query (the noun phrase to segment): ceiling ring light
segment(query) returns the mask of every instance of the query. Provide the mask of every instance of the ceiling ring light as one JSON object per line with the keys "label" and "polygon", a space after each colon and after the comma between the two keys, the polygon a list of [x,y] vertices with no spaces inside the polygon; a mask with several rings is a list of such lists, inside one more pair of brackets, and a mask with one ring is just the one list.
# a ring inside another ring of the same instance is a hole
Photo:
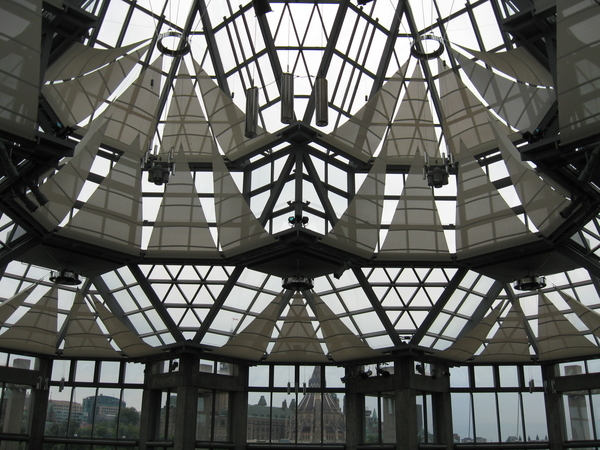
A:
{"label": "ceiling ring light", "polygon": [[[166,32],[159,35],[157,42],[157,47],[160,52],[165,55],[175,57],[180,57],[185,55],[190,52],[191,48],[189,42],[184,37],[182,33],[174,30],[170,30]],[[169,37],[179,38],[179,43],[178,48],[173,49],[166,47],[163,40]]]}
{"label": "ceiling ring light", "polygon": [[[414,40],[411,46],[411,55],[419,59],[424,60],[428,60],[432,59],[437,58],[442,55],[445,50],[444,40],[440,37],[432,34],[426,34],[421,36],[420,36]],[[423,50],[423,46],[422,44],[427,41],[436,41],[439,47],[432,51],[428,52]]]}

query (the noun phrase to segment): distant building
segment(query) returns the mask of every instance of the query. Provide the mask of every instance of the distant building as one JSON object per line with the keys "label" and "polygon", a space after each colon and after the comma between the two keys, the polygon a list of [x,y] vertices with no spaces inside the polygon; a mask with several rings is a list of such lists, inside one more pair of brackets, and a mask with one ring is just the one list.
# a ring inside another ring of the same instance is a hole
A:
{"label": "distant building", "polygon": [[114,397],[101,394],[97,396],[91,396],[84,399],[82,403],[83,417],[84,423],[92,424],[96,415],[100,415],[112,417],[117,416],[120,408],[126,407],[126,403],[115,397]]}
{"label": "distant building", "polygon": [[48,418],[52,418],[51,422],[57,423],[69,421],[69,413],[71,417],[71,421],[80,424],[83,419],[83,409],[80,403],[63,400],[49,400],[48,405]]}

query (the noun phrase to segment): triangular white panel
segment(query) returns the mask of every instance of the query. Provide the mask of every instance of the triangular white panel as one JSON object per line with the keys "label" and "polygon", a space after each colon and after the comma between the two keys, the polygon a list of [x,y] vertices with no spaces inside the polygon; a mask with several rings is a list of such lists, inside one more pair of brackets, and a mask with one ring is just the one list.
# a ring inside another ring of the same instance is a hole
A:
{"label": "triangular white panel", "polygon": [[196,65],[196,74],[208,118],[213,134],[227,157],[232,160],[238,159],[275,141],[277,138],[258,126],[257,137],[250,139],[245,137],[245,115],[218,86],[200,66]]}
{"label": "triangular white panel", "polygon": [[291,304],[280,333],[272,350],[266,360],[267,362],[310,363],[323,363],[329,361],[325,354],[324,354],[307,311],[307,306],[304,304],[300,295],[296,294]]}
{"label": "triangular white panel", "polygon": [[509,361],[514,363],[519,362],[531,362],[531,357],[529,351],[529,343],[523,320],[526,320],[518,303],[513,305],[503,320],[499,328],[482,353],[474,359],[477,362],[504,362]]}
{"label": "triangular white panel", "polygon": [[[95,120],[86,134],[75,148],[73,157],[69,159],[61,169],[40,186],[40,190],[50,201],[31,214],[48,230],[53,230],[67,215],[75,204],[89,173],[95,158],[107,125],[106,118],[102,115]],[[35,202],[35,198],[30,194],[31,200]]]}
{"label": "triangular white panel", "polygon": [[539,360],[543,361],[564,358],[571,358],[591,355],[600,353],[600,348],[592,343],[579,331],[569,321],[549,300],[544,294],[540,293],[539,298],[538,331],[538,348]]}
{"label": "triangular white panel", "polygon": [[427,96],[428,88],[422,73],[420,64],[417,64],[411,79],[408,83],[406,91],[386,139],[388,163],[392,163],[395,159],[412,158],[419,151],[423,154],[427,154],[431,157],[439,157],[440,153],[430,104]]}
{"label": "triangular white panel", "polygon": [[539,86],[554,86],[554,82],[552,76],[548,70],[532,56],[527,49],[523,46],[508,51],[492,53],[476,51],[465,47],[459,46],[460,47],[499,71],[516,79],[523,82]]}
{"label": "triangular white panel", "polygon": [[568,304],[575,313],[580,319],[596,337],[600,338],[600,314],[581,303],[572,297],[566,294],[559,290],[558,291],[563,298]]}
{"label": "triangular white panel", "polygon": [[[102,183],[70,221],[58,231],[59,235],[74,238],[100,246],[132,254],[138,254],[141,246],[142,215],[141,202],[141,171],[139,158],[130,156],[136,153],[132,150],[121,156]],[[132,148],[139,148],[139,138],[132,143]]]}
{"label": "triangular white panel", "polygon": [[557,23],[556,27],[557,41],[557,82],[560,135],[561,143],[566,144],[598,133],[600,118],[600,8],[597,2],[593,0],[577,0],[567,1],[563,0],[557,2]]}
{"label": "triangular white panel", "polygon": [[0,304],[0,326],[4,324],[10,317],[23,303],[28,297],[36,286],[39,284],[37,283],[30,286],[26,289],[16,294],[11,298],[6,300]]}
{"label": "triangular white panel", "polygon": [[[142,72],[136,81],[107,108],[105,115],[110,119],[103,142],[104,142],[124,151],[131,151],[130,145],[136,137],[140,136],[140,143],[145,148],[149,145],[155,132],[158,119],[157,115],[162,73],[162,55]],[[142,155],[134,149],[136,156]]]}
{"label": "triangular white panel", "polygon": [[113,62],[127,54],[148,40],[144,40],[127,46],[110,49],[104,49],[89,47],[78,42],[73,42],[67,51],[62,54],[48,69],[45,74],[45,81],[67,80],[85,75]]}
{"label": "triangular white panel", "polygon": [[496,322],[502,310],[503,302],[495,308],[480,322],[467,333],[446,349],[440,352],[436,353],[436,357],[444,358],[455,361],[463,362],[472,357],[483,344],[493,326]]}
{"label": "triangular white panel", "polygon": [[0,118],[0,129],[33,141],[36,132],[40,89],[40,65],[42,22],[42,0],[3,0],[0,4],[0,68],[0,97],[1,101]]}
{"label": "triangular white panel", "polygon": [[385,186],[386,164],[385,156],[383,151],[375,160],[367,177],[350,203],[347,209],[329,233],[322,239],[322,243],[368,258],[372,257],[378,243],[382,215]]}
{"label": "triangular white panel", "polygon": [[368,161],[375,153],[384,137],[388,126],[392,120],[395,108],[400,94],[408,62],[389,79],[376,94],[372,96],[360,110],[345,123],[332,132],[323,136],[322,140],[363,161]]}
{"label": "triangular white panel", "polygon": [[239,358],[251,361],[258,361],[264,356],[266,351],[281,308],[282,295],[280,294],[240,333],[234,337],[222,347],[214,350],[215,354]]}
{"label": "triangular white panel", "polygon": [[515,82],[492,72],[457,52],[453,52],[457,60],[475,87],[491,108],[511,126],[522,132],[535,130],[549,110],[555,101],[555,94],[553,89],[540,88],[530,85]]}
{"label": "triangular white panel", "polygon": [[348,328],[317,295],[313,293],[315,301],[315,314],[320,324],[322,333],[331,358],[336,362],[342,362],[352,360],[381,356],[381,353],[372,349],[352,332]]}
{"label": "triangular white panel", "polygon": [[148,45],[90,74],[67,81],[47,84],[42,88],[42,92],[48,102],[64,124],[73,127],[95,113],[98,108],[112,95],[140,60],[148,47]]}
{"label": "triangular white panel", "polygon": [[497,138],[497,142],[508,171],[511,180],[525,211],[538,230],[547,236],[565,221],[559,214],[570,202],[555,189],[547,183],[529,166],[520,160],[520,154],[512,142],[499,129],[497,122],[491,121],[492,125]]}
{"label": "triangular white panel", "polygon": [[377,256],[377,260],[450,260],[450,254],[434,198],[434,193],[432,189],[423,178],[423,161],[418,151],[413,158],[409,174],[407,175],[403,190],[383,245]]}
{"label": "triangular white panel", "polygon": [[163,151],[167,151],[172,148],[178,149],[181,144],[187,156],[188,155],[196,161],[210,162],[212,158],[212,149],[215,144],[209,128],[208,122],[204,115],[190,75],[182,58],[178,74],[173,91],[173,95],[164,129],[162,143]]}
{"label": "triangular white panel", "polygon": [[64,349],[62,354],[64,357],[91,358],[118,358],[123,357],[108,343],[108,336],[103,333],[96,321],[96,317],[89,308],[86,303],[80,290],[78,290],[68,318],[67,331],[64,340]]}
{"label": "triangular white panel", "polygon": [[196,190],[185,153],[181,147],[175,159],[178,171],[170,177],[169,182],[166,186],[164,194],[153,229],[146,253],[147,256],[178,257],[195,257],[218,258],[220,255],[214,242]]}
{"label": "triangular white panel", "polygon": [[[440,96],[443,115],[442,124],[447,144],[454,155],[458,155],[461,150],[460,141],[474,154],[496,147],[494,133],[489,122],[487,110],[456,74],[453,70],[440,67],[441,74],[439,79],[440,87]],[[504,126],[506,135],[510,135],[510,130]]]}
{"label": "triangular white panel", "polygon": [[152,347],[147,344],[136,334],[128,328],[113,315],[103,304],[93,297],[95,308],[104,325],[112,338],[123,353],[130,357],[142,357],[160,353],[161,351]]}
{"label": "triangular white panel", "polygon": [[4,333],[0,337],[0,347],[6,349],[50,355],[56,354],[57,332],[57,319],[58,289],[55,284],[52,288],[15,323]]}
{"label": "triangular white panel", "polygon": [[463,147],[461,151],[457,180],[457,192],[456,235],[457,257],[461,259],[480,254],[503,249],[540,239],[528,230],[526,226],[512,210],[489,179],[476,159]]}
{"label": "triangular white panel", "polygon": [[226,257],[228,257],[271,244],[277,241],[268,233],[255,217],[246,201],[239,191],[222,157],[215,148],[213,160],[214,193],[219,245]]}

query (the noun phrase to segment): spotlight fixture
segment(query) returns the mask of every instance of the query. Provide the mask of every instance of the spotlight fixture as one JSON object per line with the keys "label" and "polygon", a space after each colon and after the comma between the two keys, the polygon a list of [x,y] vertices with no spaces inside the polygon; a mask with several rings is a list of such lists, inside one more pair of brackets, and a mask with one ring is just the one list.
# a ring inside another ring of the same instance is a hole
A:
{"label": "spotlight fixture", "polygon": [[435,158],[433,164],[426,153],[424,157],[423,179],[427,179],[428,184],[430,187],[439,188],[448,184],[449,175],[456,175],[458,172],[458,162],[454,161],[453,155],[449,153],[447,158],[443,152],[441,161]]}
{"label": "spotlight fixture", "polygon": [[175,164],[173,156],[174,150],[173,148],[169,151],[166,162],[162,160],[162,156],[158,154],[157,147],[156,145],[153,152],[150,148],[147,150],[141,160],[141,164],[142,170],[148,170],[148,181],[157,185],[167,184],[171,175],[175,174]]}
{"label": "spotlight fixture", "polygon": [[518,290],[527,291],[533,291],[541,289],[545,287],[546,285],[545,277],[536,275],[530,276],[529,275],[515,281],[514,288]]}
{"label": "spotlight fixture", "polygon": [[250,139],[257,137],[258,121],[258,108],[259,92],[258,87],[254,86],[246,89],[246,105],[245,128],[245,137]]}
{"label": "spotlight fixture", "polygon": [[532,143],[537,142],[543,139],[545,135],[545,131],[539,128],[537,128],[532,132],[528,131],[522,134],[522,136],[527,142],[531,144]]}
{"label": "spotlight fixture", "polygon": [[387,378],[391,375],[389,371],[382,367],[377,367],[377,371],[378,375],[384,377],[382,378]]}
{"label": "spotlight fixture", "polygon": [[342,265],[333,273],[334,278],[336,279],[340,279],[345,271],[351,267],[351,262],[349,261],[343,261]]}
{"label": "spotlight fixture", "polygon": [[371,370],[367,370],[367,371],[361,373],[360,376],[363,379],[367,379],[372,375],[372,371]]}
{"label": "spotlight fixture", "polygon": [[309,221],[309,218],[305,216],[296,215],[294,216],[289,216],[288,219],[288,224],[293,227],[296,226],[301,226],[306,227]]}
{"label": "spotlight fixture", "polygon": [[79,275],[72,271],[67,269],[62,269],[58,271],[52,271],[50,275],[50,281],[58,284],[65,285],[75,286],[81,284],[81,280],[79,279]]}
{"label": "spotlight fixture", "polygon": [[285,289],[289,289],[295,291],[301,291],[313,289],[314,285],[313,281],[311,278],[300,276],[293,276],[291,277],[286,277],[282,279],[282,287]]}

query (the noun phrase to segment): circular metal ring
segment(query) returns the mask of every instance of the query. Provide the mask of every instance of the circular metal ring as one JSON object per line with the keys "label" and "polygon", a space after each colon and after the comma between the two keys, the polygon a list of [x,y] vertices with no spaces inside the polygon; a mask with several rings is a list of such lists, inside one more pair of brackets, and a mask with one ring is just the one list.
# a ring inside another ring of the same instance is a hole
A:
{"label": "circular metal ring", "polygon": [[[415,57],[422,60],[427,60],[436,58],[442,55],[445,49],[445,46],[442,38],[439,37],[432,34],[427,34],[421,36],[414,40],[411,46],[411,54]],[[433,51],[429,52],[425,52],[422,48],[422,43],[429,40],[437,41],[439,45],[438,48]]]}
{"label": "circular metal ring", "polygon": [[[174,30],[170,30],[166,32],[159,35],[157,42],[157,47],[160,52],[165,55],[175,57],[180,57],[185,55],[190,52],[191,48],[189,42],[184,38],[182,33]],[[171,49],[166,47],[163,43],[163,39],[168,37],[174,37],[179,38],[179,48],[175,49]]]}

